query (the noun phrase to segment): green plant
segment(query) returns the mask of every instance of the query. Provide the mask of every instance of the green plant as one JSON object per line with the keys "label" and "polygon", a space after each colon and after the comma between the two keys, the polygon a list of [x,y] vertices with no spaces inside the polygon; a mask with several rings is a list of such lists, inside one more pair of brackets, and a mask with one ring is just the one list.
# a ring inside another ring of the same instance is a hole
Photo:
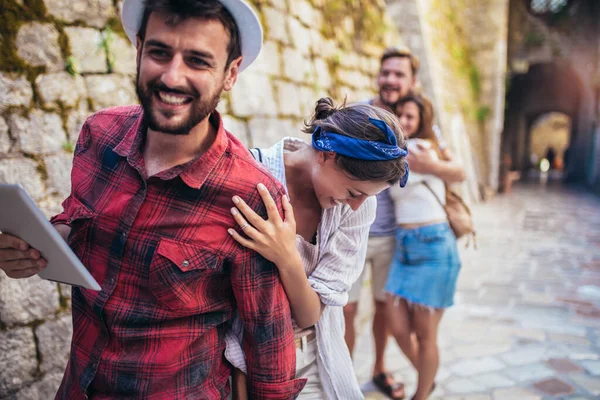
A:
{"label": "green plant", "polygon": [[66,60],[66,69],[69,74],[73,76],[80,74],[79,66],[77,61],[74,56],[68,56]]}
{"label": "green plant", "polygon": [[74,152],[74,146],[73,142],[69,141],[68,141],[64,143],[63,142],[62,148],[65,152],[72,153]]}
{"label": "green plant", "polygon": [[98,51],[104,51],[106,56],[108,72],[110,73],[113,72],[115,61],[115,56],[112,50],[112,46],[114,42],[113,32],[110,26],[107,26],[102,33],[102,37],[99,46]]}

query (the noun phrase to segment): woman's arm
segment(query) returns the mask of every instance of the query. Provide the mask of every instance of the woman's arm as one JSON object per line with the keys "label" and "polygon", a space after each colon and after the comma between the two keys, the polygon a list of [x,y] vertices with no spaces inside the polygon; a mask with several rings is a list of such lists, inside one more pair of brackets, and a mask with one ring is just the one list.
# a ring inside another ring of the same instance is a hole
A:
{"label": "woman's arm", "polygon": [[234,239],[244,246],[257,252],[277,266],[287,296],[290,303],[292,315],[298,327],[303,329],[314,325],[320,317],[323,306],[317,293],[311,287],[306,276],[300,255],[296,247],[296,225],[292,207],[286,195],[282,200],[285,216],[283,221],[278,211],[274,200],[264,185],[258,185],[258,189],[267,211],[268,219],[265,220],[251,209],[243,200],[236,196],[233,199],[235,206],[231,211],[237,223],[248,238],[244,237],[234,230],[228,229]]}
{"label": "woman's arm", "polygon": [[247,379],[245,374],[240,370],[234,367],[232,373],[232,400],[248,400],[247,383]]}
{"label": "woman's arm", "polygon": [[300,255],[298,254],[296,259],[292,259],[288,262],[283,263],[275,263],[278,267],[284,288],[290,304],[293,318],[299,328],[304,329],[316,324],[320,317],[324,306],[321,301],[318,294],[312,289],[306,276]]}

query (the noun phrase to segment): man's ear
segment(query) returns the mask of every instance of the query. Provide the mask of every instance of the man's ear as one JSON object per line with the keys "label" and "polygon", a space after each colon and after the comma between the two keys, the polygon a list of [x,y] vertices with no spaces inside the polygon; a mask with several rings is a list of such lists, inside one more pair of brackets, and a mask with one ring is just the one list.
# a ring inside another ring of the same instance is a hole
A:
{"label": "man's ear", "polygon": [[239,68],[242,61],[242,57],[241,56],[232,61],[227,68],[225,75],[224,84],[223,89],[226,91],[230,91],[234,86],[237,80],[239,73]]}
{"label": "man's ear", "polygon": [[140,35],[136,35],[136,51],[137,49],[136,60],[137,67],[139,70],[140,64],[142,51],[143,45],[143,40],[138,36]]}

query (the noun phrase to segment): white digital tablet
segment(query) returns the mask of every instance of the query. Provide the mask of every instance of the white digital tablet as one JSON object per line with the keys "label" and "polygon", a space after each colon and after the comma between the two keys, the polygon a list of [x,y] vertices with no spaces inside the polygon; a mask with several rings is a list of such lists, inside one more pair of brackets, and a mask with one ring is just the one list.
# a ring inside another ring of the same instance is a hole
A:
{"label": "white digital tablet", "polygon": [[94,290],[100,291],[101,287],[69,247],[56,230],[20,185],[0,184],[0,232],[19,237],[30,244],[30,246],[40,251],[42,257],[46,259],[48,263],[45,269],[37,275],[44,279],[79,286]]}

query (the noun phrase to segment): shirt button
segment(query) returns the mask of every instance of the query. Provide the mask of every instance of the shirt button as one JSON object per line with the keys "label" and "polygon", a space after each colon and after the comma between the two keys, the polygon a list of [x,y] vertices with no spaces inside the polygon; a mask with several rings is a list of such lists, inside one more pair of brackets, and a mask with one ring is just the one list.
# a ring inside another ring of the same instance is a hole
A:
{"label": "shirt button", "polygon": [[182,263],[182,267],[188,267],[190,264],[188,260],[184,260]]}

